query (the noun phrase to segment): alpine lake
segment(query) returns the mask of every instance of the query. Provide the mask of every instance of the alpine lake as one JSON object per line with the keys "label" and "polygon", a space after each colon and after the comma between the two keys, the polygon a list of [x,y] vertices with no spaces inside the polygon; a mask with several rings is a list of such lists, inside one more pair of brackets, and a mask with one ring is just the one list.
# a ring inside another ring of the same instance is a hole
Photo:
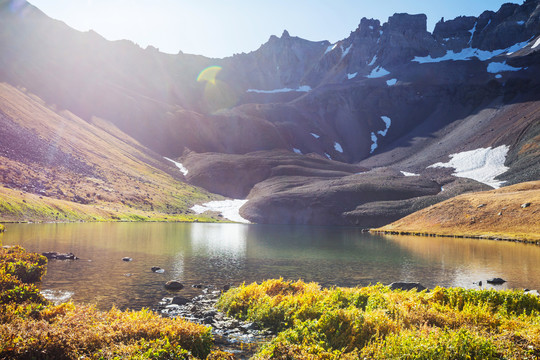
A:
{"label": "alpine lake", "polygon": [[[63,253],[74,253],[79,260],[50,260],[40,287],[43,293],[52,300],[61,301],[71,299],[77,302],[94,304],[105,310],[115,306],[121,309],[153,308],[162,298],[179,294],[190,298],[202,293],[192,285],[212,286],[216,289],[275,278],[318,282],[322,286],[366,286],[370,284],[398,282],[418,282],[428,288],[439,286],[448,287],[514,289],[540,289],[540,246],[527,244],[474,239],[373,235],[352,227],[274,226],[263,225],[182,223],[77,223],[73,224],[8,224],[0,239],[1,245],[20,245],[32,252],[56,251]],[[168,280],[178,280],[186,286],[175,294],[163,288]],[[485,280],[499,276],[507,281],[504,285],[489,285]],[[165,270],[162,274],[150,270],[155,265]],[[123,257],[130,257],[132,261],[123,261]]]}

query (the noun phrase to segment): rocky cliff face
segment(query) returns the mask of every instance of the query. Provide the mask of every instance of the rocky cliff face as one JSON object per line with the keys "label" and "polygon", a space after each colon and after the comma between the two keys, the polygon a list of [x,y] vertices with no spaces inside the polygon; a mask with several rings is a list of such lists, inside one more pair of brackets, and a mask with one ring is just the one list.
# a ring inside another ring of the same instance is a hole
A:
{"label": "rocky cliff face", "polygon": [[[292,36],[286,31],[279,37],[273,36],[257,50],[223,59],[213,59],[185,54],[165,55],[150,47],[144,50],[127,41],[109,42],[93,32],[81,33],[47,17],[33,6],[24,3],[14,11],[7,0],[0,2],[0,80],[24,88],[58,109],[66,109],[88,121],[96,117],[107,120],[157,153],[185,161],[191,169],[188,181],[228,196],[251,198],[244,216],[260,222],[287,222],[291,199],[302,198],[310,211],[293,222],[370,224],[366,216],[376,219],[377,213],[367,203],[327,200],[346,187],[344,198],[361,199],[367,188],[350,186],[357,183],[377,184],[383,172],[388,186],[395,189],[402,180],[399,170],[420,174],[417,185],[432,181],[436,190],[457,180],[448,176],[451,170],[428,168],[435,163],[448,161],[451,154],[483,148],[508,147],[506,180],[514,183],[539,176],[537,143],[540,93],[540,0],[526,0],[523,5],[505,4],[499,11],[438,22],[432,34],[426,30],[426,15],[395,14],[385,22],[363,18],[349,37],[333,44],[326,41],[313,42]],[[385,203],[386,219],[402,215],[419,204],[430,204],[435,195],[431,189],[424,194],[402,194],[391,199],[373,196],[370,201],[401,201],[400,205]],[[363,169],[387,168],[365,178],[354,176],[338,166],[338,162],[355,164]],[[477,190],[486,185],[455,186],[461,191]],[[214,77],[210,80],[200,75],[210,68]],[[430,202],[409,200],[430,195]],[[270,216],[269,212],[280,212],[280,219]],[[335,176],[345,179],[343,183],[335,183]]]}

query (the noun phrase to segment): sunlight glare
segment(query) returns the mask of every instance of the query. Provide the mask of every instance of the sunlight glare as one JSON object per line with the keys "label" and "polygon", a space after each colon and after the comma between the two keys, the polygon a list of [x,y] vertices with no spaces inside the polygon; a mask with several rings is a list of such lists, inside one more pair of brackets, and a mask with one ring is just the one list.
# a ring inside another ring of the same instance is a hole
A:
{"label": "sunlight glare", "polygon": [[222,66],[217,66],[213,65],[215,66],[210,66],[202,70],[199,74],[197,78],[197,82],[207,82],[213,85],[217,84],[216,83],[216,77],[218,73],[222,70]]}

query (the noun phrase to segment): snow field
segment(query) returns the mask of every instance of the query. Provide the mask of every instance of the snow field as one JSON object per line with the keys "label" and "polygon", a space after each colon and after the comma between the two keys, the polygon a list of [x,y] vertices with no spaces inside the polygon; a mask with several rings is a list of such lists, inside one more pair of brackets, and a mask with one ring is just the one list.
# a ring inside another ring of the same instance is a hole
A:
{"label": "snow field", "polygon": [[455,169],[453,175],[458,177],[469,178],[486,184],[495,188],[498,188],[505,182],[496,180],[494,178],[506,172],[509,168],[504,165],[509,148],[506,144],[495,148],[481,148],[474,150],[457,153],[450,155],[451,160],[446,163],[438,163],[428,166],[428,168],[434,168],[438,167],[451,168]]}
{"label": "snow field", "polygon": [[191,208],[196,214],[201,214],[207,211],[212,211],[221,213],[223,217],[229,220],[240,223],[251,223],[245,219],[239,214],[239,210],[242,206],[248,202],[248,200],[243,200],[235,199],[233,200],[212,201],[201,205],[196,205]]}

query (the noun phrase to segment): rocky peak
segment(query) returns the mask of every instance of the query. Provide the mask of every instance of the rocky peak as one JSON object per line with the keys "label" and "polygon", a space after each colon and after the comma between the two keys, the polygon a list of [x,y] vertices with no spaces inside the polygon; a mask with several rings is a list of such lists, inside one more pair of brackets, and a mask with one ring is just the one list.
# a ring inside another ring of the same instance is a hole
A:
{"label": "rocky peak", "polygon": [[375,32],[379,32],[381,27],[380,22],[379,20],[375,19],[368,19],[364,17],[365,18],[362,18],[360,23],[354,34],[361,37],[369,36]]}
{"label": "rocky peak", "polygon": [[383,26],[383,30],[399,32],[403,34],[412,33],[423,33],[427,32],[427,16],[424,14],[418,14],[414,15],[403,13],[397,13],[390,17],[389,16],[388,22]]}
{"label": "rocky peak", "polygon": [[290,35],[288,31],[286,30],[284,30],[282,34],[281,38],[284,39],[290,38]]}

